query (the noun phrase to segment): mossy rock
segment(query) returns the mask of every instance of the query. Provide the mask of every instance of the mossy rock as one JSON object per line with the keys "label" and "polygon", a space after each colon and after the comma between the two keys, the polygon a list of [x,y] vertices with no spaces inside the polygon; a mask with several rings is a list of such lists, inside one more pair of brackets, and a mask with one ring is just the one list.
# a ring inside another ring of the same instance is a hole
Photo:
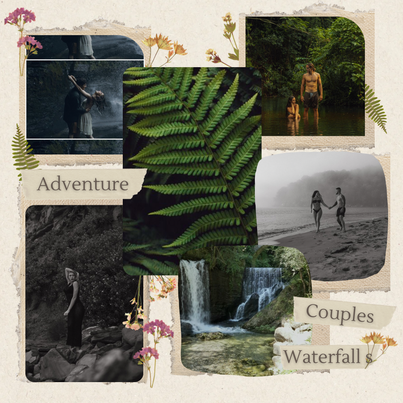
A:
{"label": "mossy rock", "polygon": [[273,334],[275,329],[281,325],[281,320],[285,315],[289,315],[293,314],[294,304],[293,296],[304,297],[304,289],[298,274],[291,279],[290,284],[283,289],[275,300],[272,301],[264,308],[241,327],[250,331],[267,334]]}

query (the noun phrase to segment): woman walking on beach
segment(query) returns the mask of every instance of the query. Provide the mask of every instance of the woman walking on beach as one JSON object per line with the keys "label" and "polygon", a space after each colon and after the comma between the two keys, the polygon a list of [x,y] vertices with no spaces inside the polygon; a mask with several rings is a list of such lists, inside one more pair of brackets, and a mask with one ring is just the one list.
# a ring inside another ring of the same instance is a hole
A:
{"label": "woman walking on beach", "polygon": [[322,216],[322,211],[321,204],[325,205],[324,206],[329,208],[324,202],[320,193],[318,190],[315,190],[312,196],[311,201],[311,213],[313,212],[316,228],[316,232],[319,232],[320,228],[320,220]]}
{"label": "woman walking on beach", "polygon": [[69,268],[65,268],[65,274],[68,285],[64,291],[69,305],[67,310],[64,314],[67,318],[67,328],[68,326],[66,346],[67,345],[80,348],[82,341],[82,324],[84,313],[84,307],[79,298],[79,282],[78,284],[79,273]]}

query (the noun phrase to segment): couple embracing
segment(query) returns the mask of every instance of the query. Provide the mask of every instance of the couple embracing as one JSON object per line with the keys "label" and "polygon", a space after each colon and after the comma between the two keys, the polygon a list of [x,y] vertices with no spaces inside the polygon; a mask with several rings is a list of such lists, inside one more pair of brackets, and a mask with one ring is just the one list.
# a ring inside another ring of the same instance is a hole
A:
{"label": "couple embracing", "polygon": [[311,203],[311,213],[313,212],[316,228],[316,232],[319,232],[320,226],[320,220],[322,216],[322,212],[321,203],[330,210],[337,205],[337,210],[336,215],[337,221],[339,225],[339,229],[346,233],[344,217],[346,210],[346,200],[345,196],[341,192],[341,188],[337,186],[336,191],[336,202],[330,207],[326,205],[319,191],[315,190],[312,196]]}
{"label": "couple embracing", "polygon": [[[94,94],[90,94],[85,91],[87,84],[86,80],[82,78],[77,79],[73,76],[69,74],[68,78],[74,86],[66,96],[65,101],[63,119],[67,123],[69,132],[69,138],[79,138],[81,134],[88,138],[93,139],[92,120],[90,111],[94,104],[100,113],[105,107],[105,97],[103,91],[95,91]],[[84,101],[81,100],[81,96],[85,97]]]}

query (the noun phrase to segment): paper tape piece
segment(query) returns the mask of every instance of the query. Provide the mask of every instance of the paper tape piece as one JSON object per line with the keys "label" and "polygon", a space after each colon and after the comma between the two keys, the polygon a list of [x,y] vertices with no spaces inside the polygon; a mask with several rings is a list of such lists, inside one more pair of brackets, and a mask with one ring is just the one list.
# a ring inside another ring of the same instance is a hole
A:
{"label": "paper tape piece", "polygon": [[290,346],[281,346],[281,359],[284,370],[319,369],[363,369],[368,365],[367,361],[374,360],[378,355],[379,345],[375,345],[373,350],[365,345],[348,345],[326,346]]}
{"label": "paper tape piece", "polygon": [[141,190],[142,185],[147,169],[64,169],[62,170],[30,170],[22,171],[22,181],[25,198],[29,200],[58,200],[62,199],[66,200],[89,199],[130,199]]}
{"label": "paper tape piece", "polygon": [[324,325],[345,326],[372,329],[380,329],[389,324],[396,308],[393,306],[389,306],[350,302],[344,302],[329,300],[324,300],[296,297],[294,297],[294,316],[296,321],[303,323],[308,323]]}

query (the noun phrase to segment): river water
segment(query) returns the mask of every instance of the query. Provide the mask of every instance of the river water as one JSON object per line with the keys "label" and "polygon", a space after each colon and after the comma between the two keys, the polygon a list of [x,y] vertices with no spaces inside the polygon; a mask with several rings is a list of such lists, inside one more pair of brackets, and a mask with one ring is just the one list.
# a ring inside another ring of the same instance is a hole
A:
{"label": "river water", "polygon": [[309,111],[309,118],[305,121],[303,117],[304,108],[302,103],[299,102],[301,119],[298,121],[286,118],[285,113],[287,103],[287,99],[283,98],[263,98],[262,103],[262,136],[365,136],[365,117],[364,108],[352,107],[319,106],[319,118],[317,123],[315,123],[312,110]]}

